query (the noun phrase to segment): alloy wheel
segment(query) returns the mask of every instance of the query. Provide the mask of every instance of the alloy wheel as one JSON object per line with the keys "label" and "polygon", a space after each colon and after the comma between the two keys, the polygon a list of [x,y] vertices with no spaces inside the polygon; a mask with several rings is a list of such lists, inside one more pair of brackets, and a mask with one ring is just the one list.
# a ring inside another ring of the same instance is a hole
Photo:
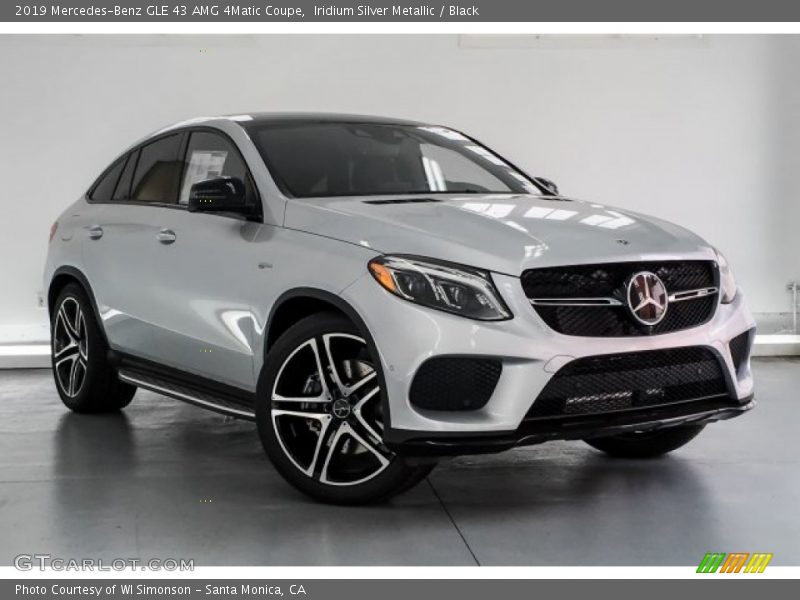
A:
{"label": "alloy wheel", "polygon": [[83,312],[77,300],[72,297],[67,297],[62,302],[57,311],[52,339],[53,362],[56,379],[64,394],[71,398],[76,398],[83,388],[87,373],[89,352],[86,324]]}
{"label": "alloy wheel", "polygon": [[308,339],[292,351],[279,369],[271,394],[271,418],[277,439],[283,451],[293,464],[308,477],[327,485],[346,486],[361,484],[375,477],[388,467],[395,455],[382,443],[383,421],[380,384],[364,339],[347,333],[330,333]]}

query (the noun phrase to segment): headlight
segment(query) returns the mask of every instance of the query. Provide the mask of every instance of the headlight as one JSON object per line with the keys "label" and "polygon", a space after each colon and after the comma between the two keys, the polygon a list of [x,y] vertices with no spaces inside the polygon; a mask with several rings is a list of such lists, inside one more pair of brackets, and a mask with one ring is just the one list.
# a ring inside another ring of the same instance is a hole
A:
{"label": "headlight", "polygon": [[721,302],[725,304],[729,304],[735,299],[737,292],[737,285],[734,277],[726,258],[717,250],[715,250],[720,273],[720,286]]}
{"label": "headlight", "polygon": [[511,318],[512,316],[493,284],[487,272],[458,265],[398,256],[384,256],[373,259],[369,264],[369,271],[380,285],[388,291],[409,301],[432,308],[480,320],[502,320]]}

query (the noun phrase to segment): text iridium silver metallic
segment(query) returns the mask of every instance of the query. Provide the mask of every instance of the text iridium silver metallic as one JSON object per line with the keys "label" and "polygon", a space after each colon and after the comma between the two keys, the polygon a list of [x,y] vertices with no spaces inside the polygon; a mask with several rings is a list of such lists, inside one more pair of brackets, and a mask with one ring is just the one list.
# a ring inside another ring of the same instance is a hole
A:
{"label": "text iridium silver metallic", "polygon": [[[315,290],[337,296],[366,326],[380,358],[392,429],[422,432],[494,432],[516,430],[553,374],[553,363],[562,366],[583,357],[692,346],[711,348],[721,358],[734,398],[750,397],[753,385],[749,367],[735,367],[728,342],[755,326],[741,292],[723,302],[720,279],[691,289],[671,290],[655,266],[633,270],[624,290],[606,296],[528,297],[520,280],[526,270],[590,264],[645,263],[649,265],[679,261],[706,261],[716,268],[721,256],[702,238],[674,224],[624,210],[542,193],[461,193],[433,188],[427,196],[433,202],[397,202],[398,194],[369,196],[290,197],[274,178],[245,125],[270,116],[242,115],[194,120],[162,130],[159,134],[196,127],[224,133],[236,146],[247,164],[262,204],[262,222],[141,203],[92,203],[82,195],[60,217],[56,243],[51,244],[44,277],[48,289],[57,270],[66,266],[82,273],[90,286],[111,349],[253,392],[263,369],[273,307],[290,291]],[[422,257],[486,272],[511,318],[479,320],[425,306],[386,291],[368,270],[368,262],[382,256]],[[494,357],[502,363],[502,373],[489,400],[476,411],[437,411],[416,407],[409,401],[412,381],[423,362],[437,356]],[[621,308],[636,326],[658,326],[677,305],[705,296],[714,296],[713,314],[701,324],[676,331],[630,336],[567,335],[548,325],[537,308],[604,305]],[[371,122],[366,118],[336,117],[343,122]],[[102,240],[91,239],[94,227],[103,228]],[[171,243],[158,242],[166,230],[171,234]]]}

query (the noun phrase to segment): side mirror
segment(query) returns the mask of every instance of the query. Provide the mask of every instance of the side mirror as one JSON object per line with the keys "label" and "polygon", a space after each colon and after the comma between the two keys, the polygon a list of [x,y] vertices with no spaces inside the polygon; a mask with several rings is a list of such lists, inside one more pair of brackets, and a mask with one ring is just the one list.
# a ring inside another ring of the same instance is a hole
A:
{"label": "side mirror", "polygon": [[535,177],[535,181],[544,188],[555,196],[559,196],[559,190],[557,185],[552,181],[548,179],[541,177]]}
{"label": "side mirror", "polygon": [[252,208],[247,203],[245,185],[240,178],[230,177],[219,177],[198,182],[191,186],[187,206],[189,212],[228,212],[249,214]]}

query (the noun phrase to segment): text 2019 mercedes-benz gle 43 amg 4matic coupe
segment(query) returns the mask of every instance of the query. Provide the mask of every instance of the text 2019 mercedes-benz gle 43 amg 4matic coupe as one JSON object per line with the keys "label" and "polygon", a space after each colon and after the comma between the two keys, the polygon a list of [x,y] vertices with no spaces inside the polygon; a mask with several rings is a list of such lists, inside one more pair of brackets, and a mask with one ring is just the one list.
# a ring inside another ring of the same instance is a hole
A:
{"label": "text 2019 mercedes-benz gle 43 amg 4matic coupe", "polygon": [[285,480],[316,498],[339,503],[371,502],[405,490],[424,478],[441,456],[495,451],[555,439],[582,439],[608,454],[625,457],[656,457],[686,444],[709,422],[737,416],[753,406],[749,357],[755,326],[724,257],[696,235],[662,220],[562,197],[550,181],[530,176],[468,136],[445,127],[382,118],[308,114],[257,114],[192,120],[157,132],[123,152],[53,225],[45,279],[52,326],[52,364],[57,389],[66,406],[80,412],[115,410],[129,404],[137,386],[256,423],[266,452]]}

